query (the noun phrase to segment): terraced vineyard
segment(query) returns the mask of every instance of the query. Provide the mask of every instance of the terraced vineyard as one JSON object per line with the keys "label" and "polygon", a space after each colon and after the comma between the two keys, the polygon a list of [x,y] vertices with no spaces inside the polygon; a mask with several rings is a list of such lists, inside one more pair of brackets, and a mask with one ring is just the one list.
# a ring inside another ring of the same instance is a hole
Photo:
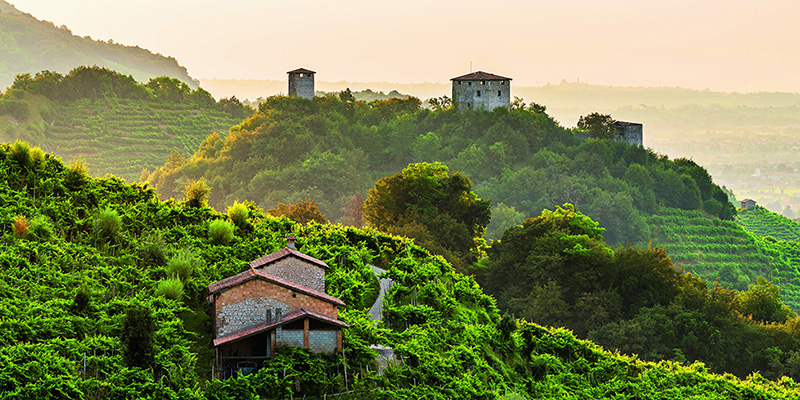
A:
{"label": "terraced vineyard", "polygon": [[771,237],[763,237],[750,232],[736,222],[710,218],[700,211],[685,211],[676,209],[662,208],[658,214],[647,218],[647,222],[651,229],[652,245],[667,248],[667,252],[675,263],[681,265],[686,271],[709,280],[718,280],[720,284],[741,290],[745,290],[750,283],[755,283],[758,277],[764,277],[773,281],[782,287],[785,302],[795,310],[800,310],[800,272],[797,267],[800,263],[800,246],[797,242],[777,240]]}
{"label": "terraced vineyard", "polygon": [[102,100],[81,99],[57,106],[54,120],[45,132],[47,147],[58,155],[67,159],[84,157],[94,173],[108,173],[130,180],[138,180],[143,168],[151,169],[164,163],[172,151],[187,153],[196,151],[203,139],[213,132],[217,132],[224,136],[232,125],[240,122],[223,112],[189,105],[122,100],[109,104]]}
{"label": "terraced vineyard", "polygon": [[757,206],[753,208],[740,210],[735,222],[741,225],[747,230],[759,236],[770,236],[779,240],[800,242],[800,223],[776,213],[771,212],[761,206]]}

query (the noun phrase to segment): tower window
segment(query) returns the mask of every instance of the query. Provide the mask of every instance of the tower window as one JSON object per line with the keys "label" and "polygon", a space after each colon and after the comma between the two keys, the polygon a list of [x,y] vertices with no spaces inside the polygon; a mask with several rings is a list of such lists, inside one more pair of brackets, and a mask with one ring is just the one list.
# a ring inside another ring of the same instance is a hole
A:
{"label": "tower window", "polygon": [[485,85],[486,82],[485,81],[481,81],[481,85]]}
{"label": "tower window", "polygon": [[504,85],[505,83],[505,81],[501,81],[501,85]]}
{"label": "tower window", "polygon": [[501,92],[499,89],[497,92],[498,97],[501,97]]}
{"label": "tower window", "polygon": [[479,89],[477,92],[477,97],[480,97],[481,96],[481,92]]}
{"label": "tower window", "polygon": [[468,82],[468,85],[472,86],[471,85],[472,82]]}

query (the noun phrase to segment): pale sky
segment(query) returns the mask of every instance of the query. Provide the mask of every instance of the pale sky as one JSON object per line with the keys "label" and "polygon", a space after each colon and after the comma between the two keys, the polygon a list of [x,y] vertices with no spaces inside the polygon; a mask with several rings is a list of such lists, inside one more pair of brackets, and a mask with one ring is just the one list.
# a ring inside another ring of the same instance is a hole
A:
{"label": "pale sky", "polygon": [[565,80],[617,86],[671,86],[730,91],[777,91],[800,92],[800,0],[663,0],[552,0],[544,1],[500,0],[405,0],[401,1],[333,0],[10,0],[19,10],[70,28],[77,35],[141,46],[176,58],[194,78],[285,79],[287,71],[301,66],[317,71],[317,81],[447,82],[449,78],[468,73],[470,67],[514,78],[514,85],[532,86]]}

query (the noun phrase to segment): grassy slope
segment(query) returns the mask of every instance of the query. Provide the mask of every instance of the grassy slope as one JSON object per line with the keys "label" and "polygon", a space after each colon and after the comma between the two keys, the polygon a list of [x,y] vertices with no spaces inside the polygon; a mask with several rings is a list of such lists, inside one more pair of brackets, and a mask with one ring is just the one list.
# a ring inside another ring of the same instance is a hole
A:
{"label": "grassy slope", "polygon": [[[150,188],[127,185],[116,179],[86,179],[66,169],[58,160],[46,154],[29,159],[27,150],[0,145],[0,241],[4,250],[0,256],[0,396],[11,398],[239,398],[284,398],[294,389],[296,396],[344,390],[339,356],[318,359],[295,351],[281,356],[258,374],[225,382],[209,381],[210,325],[204,311],[204,285],[245,269],[249,260],[281,247],[286,233],[298,234],[300,250],[330,263],[326,290],[352,304],[340,314],[351,326],[344,335],[351,389],[371,393],[376,385],[385,389],[366,395],[371,398],[492,398],[512,390],[533,398],[579,397],[584,398],[677,398],[718,399],[740,397],[772,399],[796,398],[800,393],[791,378],[772,383],[755,374],[745,381],[707,373],[702,365],[684,366],[670,362],[644,363],[634,358],[610,354],[562,329],[547,329],[523,322],[503,330],[493,301],[469,278],[454,272],[448,264],[403,239],[374,232],[331,225],[298,225],[251,210],[250,228],[237,229],[230,244],[210,244],[208,233],[209,221],[226,218],[208,208],[197,209],[158,200]],[[156,317],[154,369],[147,370],[124,367],[120,332],[127,304],[145,304]],[[164,238],[167,252],[191,248],[202,260],[185,280],[186,295],[181,301],[155,296],[153,287],[168,274],[165,266],[145,262],[147,236],[155,233]],[[396,283],[386,300],[388,328],[368,322],[361,299],[372,278],[368,263],[385,266]],[[375,343],[393,346],[403,362],[380,377],[360,367],[374,356],[367,346]],[[94,229],[101,209],[114,209],[121,217],[120,232],[105,238]],[[25,215],[31,223],[27,236],[14,235],[15,215]],[[90,294],[88,306],[76,307],[73,298],[81,287]]]}
{"label": "grassy slope", "polygon": [[24,140],[41,147],[67,160],[83,157],[91,167],[91,172],[97,175],[112,174],[130,181],[137,181],[143,168],[152,169],[163,164],[173,150],[186,153],[195,152],[202,141],[211,133],[218,132],[224,136],[230,127],[240,121],[212,107],[204,108],[173,103],[124,99],[100,100],[81,99],[60,104],[41,96],[25,93],[25,99],[31,106],[32,116],[28,121],[20,123],[8,115],[0,115],[0,141]]}
{"label": "grassy slope", "polygon": [[800,271],[796,268],[800,260],[800,244],[793,242],[786,242],[760,236],[749,231],[735,222],[709,218],[701,212],[670,209],[663,209],[659,214],[649,217],[647,222],[651,227],[653,246],[667,246],[667,252],[675,263],[683,266],[685,270],[708,280],[719,280],[722,285],[742,290],[746,289],[748,284],[755,283],[756,276],[764,276],[774,281],[783,288],[785,302],[796,310],[800,309]]}
{"label": "grassy slope", "polygon": [[0,89],[10,86],[16,74],[37,72],[43,70],[49,70],[65,73],[79,65],[95,65],[112,68],[144,82],[151,78],[159,76],[168,76],[179,79],[194,88],[198,85],[188,74],[185,68],[179,65],[175,59],[158,54],[154,54],[146,49],[93,40],[88,37],[77,37],[64,27],[58,28],[53,23],[38,20],[31,15],[20,12],[3,0],[0,0]]}

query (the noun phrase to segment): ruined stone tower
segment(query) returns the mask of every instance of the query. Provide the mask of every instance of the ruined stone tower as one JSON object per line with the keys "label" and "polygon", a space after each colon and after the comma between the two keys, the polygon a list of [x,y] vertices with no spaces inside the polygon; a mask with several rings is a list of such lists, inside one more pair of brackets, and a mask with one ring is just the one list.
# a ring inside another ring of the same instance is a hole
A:
{"label": "ruined stone tower", "polygon": [[288,95],[312,100],[315,94],[314,81],[314,76],[315,72],[303,68],[299,68],[288,72]]}
{"label": "ruined stone tower", "polygon": [[504,77],[481,71],[478,71],[451,79],[452,83],[452,100],[457,109],[462,112],[469,109],[482,109],[490,111],[498,107],[510,108],[510,84],[511,78]]}

